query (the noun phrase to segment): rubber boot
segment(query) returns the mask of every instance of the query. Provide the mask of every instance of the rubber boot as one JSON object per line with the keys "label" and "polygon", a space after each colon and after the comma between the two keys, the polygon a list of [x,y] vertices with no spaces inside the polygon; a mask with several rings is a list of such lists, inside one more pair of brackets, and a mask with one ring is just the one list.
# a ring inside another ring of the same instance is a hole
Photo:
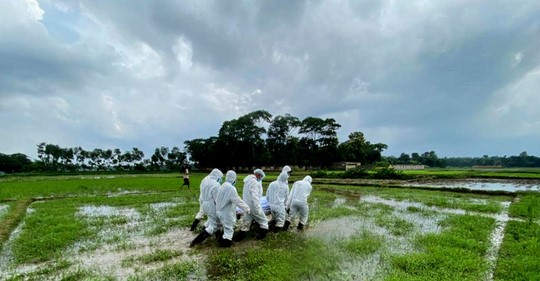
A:
{"label": "rubber boot", "polygon": [[195,219],[191,226],[190,231],[194,231],[199,223],[200,221],[199,219]]}
{"label": "rubber boot", "polygon": [[264,239],[267,235],[268,231],[268,229],[266,229],[260,228],[258,234],[256,238],[256,240],[260,240]]}
{"label": "rubber boot", "polygon": [[276,221],[274,220],[272,220],[268,222],[269,227],[269,231],[273,231],[271,232],[275,231],[276,223]]}
{"label": "rubber boot", "polygon": [[274,233],[277,233],[283,230],[283,227],[278,227],[276,226],[273,230]]}
{"label": "rubber boot", "polygon": [[304,228],[304,224],[300,223],[299,223],[297,227],[298,230],[303,230]]}
{"label": "rubber boot", "polygon": [[203,242],[205,239],[211,236],[206,230],[204,230],[190,243],[190,247],[192,247]]}
{"label": "rubber boot", "polygon": [[221,239],[219,245],[221,247],[228,248],[232,246],[232,240],[226,239]]}
{"label": "rubber boot", "polygon": [[245,231],[239,231],[235,236],[234,234],[233,240],[236,242],[243,241],[241,240],[245,239],[247,232]]}
{"label": "rubber boot", "polygon": [[288,231],[289,227],[291,223],[291,222],[287,220],[284,225],[283,227],[283,231]]}
{"label": "rubber boot", "polygon": [[221,239],[224,233],[223,230],[220,229],[215,232],[215,236],[218,240]]}

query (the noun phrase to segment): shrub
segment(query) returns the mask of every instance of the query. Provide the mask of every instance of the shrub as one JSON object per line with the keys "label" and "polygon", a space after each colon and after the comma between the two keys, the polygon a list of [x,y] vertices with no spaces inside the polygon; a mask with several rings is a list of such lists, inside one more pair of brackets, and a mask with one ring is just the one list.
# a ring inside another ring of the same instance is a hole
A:
{"label": "shrub", "polygon": [[341,176],[341,178],[347,178],[354,179],[363,178],[367,178],[369,175],[368,171],[366,169],[358,167],[356,167],[356,168],[345,171]]}

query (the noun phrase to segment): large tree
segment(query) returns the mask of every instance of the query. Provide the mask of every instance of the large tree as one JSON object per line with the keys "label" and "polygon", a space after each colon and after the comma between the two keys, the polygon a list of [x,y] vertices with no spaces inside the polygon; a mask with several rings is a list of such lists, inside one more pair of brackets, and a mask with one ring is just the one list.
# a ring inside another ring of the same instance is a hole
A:
{"label": "large tree", "polygon": [[268,151],[270,155],[270,162],[273,164],[282,166],[288,164],[296,163],[297,148],[300,139],[292,134],[301,125],[301,121],[296,117],[287,114],[284,116],[277,116],[273,118],[268,130],[266,142]]}
{"label": "large tree", "polygon": [[349,135],[349,140],[345,141],[344,143],[340,144],[339,149],[344,160],[346,161],[359,162],[363,165],[368,165],[372,164],[381,160],[381,155],[383,150],[387,148],[387,144],[379,143],[373,144],[366,140],[364,134],[361,132],[354,132]]}

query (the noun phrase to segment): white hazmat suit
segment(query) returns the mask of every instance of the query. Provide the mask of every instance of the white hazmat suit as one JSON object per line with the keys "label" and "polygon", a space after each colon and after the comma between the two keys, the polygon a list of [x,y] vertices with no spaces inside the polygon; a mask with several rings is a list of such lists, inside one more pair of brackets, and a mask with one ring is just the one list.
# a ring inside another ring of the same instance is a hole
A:
{"label": "white hazmat suit", "polygon": [[269,186],[266,193],[269,203],[273,219],[276,221],[276,227],[282,228],[284,225],[286,217],[286,211],[285,204],[289,194],[289,187],[287,183],[288,173],[285,171],[279,175],[277,180],[272,182]]}
{"label": "white hazmat suit", "polygon": [[233,236],[234,226],[237,220],[236,217],[236,207],[241,208],[246,214],[250,214],[250,207],[240,198],[234,185],[236,181],[236,173],[233,171],[228,171],[226,175],[226,180],[224,184],[220,187],[217,193],[216,200],[216,212],[219,220],[223,226],[224,230],[224,233],[222,238],[231,241]]}
{"label": "white hazmat suit", "polygon": [[309,214],[309,208],[307,200],[311,193],[312,189],[311,183],[313,179],[309,176],[306,176],[303,180],[297,181],[293,184],[292,188],[286,203],[286,207],[290,210],[289,215],[287,219],[288,225],[296,215],[298,212],[299,216],[299,224],[298,228],[302,229],[307,222]]}
{"label": "white hazmat suit", "polygon": [[221,178],[223,177],[223,173],[218,169],[213,169],[211,173],[201,181],[201,188],[200,201],[202,201],[202,210],[208,217],[208,218],[205,224],[205,229],[209,234],[213,234],[217,230],[218,224],[216,213],[216,205],[215,200],[220,184]]}
{"label": "white hazmat suit", "polygon": [[[190,247],[192,247],[203,242],[206,238],[210,236],[218,230],[218,220],[216,212],[216,204],[215,202],[217,194],[223,174],[219,169],[213,169],[210,174],[203,179],[200,186],[201,192],[199,198],[201,205],[200,210],[196,217],[207,215],[208,218],[205,224],[205,229],[190,243]],[[192,231],[198,222],[197,218],[192,226]]]}
{"label": "white hazmat suit", "polygon": [[243,180],[244,184],[243,191],[243,200],[250,208],[251,212],[243,217],[243,219],[241,231],[247,232],[250,228],[252,221],[255,220],[259,224],[261,229],[265,229],[268,230],[268,221],[266,216],[261,206],[260,199],[262,195],[262,185],[261,183],[264,176],[263,170],[258,169],[254,171],[254,174],[258,174],[262,177],[259,182],[255,175],[249,175]]}

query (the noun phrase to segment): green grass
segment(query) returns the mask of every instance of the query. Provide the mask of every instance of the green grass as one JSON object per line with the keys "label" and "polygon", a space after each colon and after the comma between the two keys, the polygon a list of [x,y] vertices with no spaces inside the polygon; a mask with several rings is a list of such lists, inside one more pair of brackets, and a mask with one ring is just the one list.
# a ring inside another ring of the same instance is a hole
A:
{"label": "green grass", "polygon": [[210,280],[309,280],[318,279],[332,272],[338,268],[338,260],[334,251],[322,242],[306,238],[291,232],[270,236],[258,243],[244,242],[250,246],[238,246],[228,249],[212,249],[207,262],[207,269]]}
{"label": "green grass", "polygon": [[443,169],[429,168],[431,169],[408,171],[403,171],[404,174],[419,177],[449,178],[505,178],[538,179],[540,178],[540,169],[536,168],[512,168],[490,169],[489,170],[483,169]]}
{"label": "green grass", "polygon": [[[145,211],[140,214],[150,214],[149,204],[179,200],[167,193],[163,194],[149,194],[108,197],[103,196],[74,198],[37,202],[31,205],[35,212],[26,217],[24,227],[13,247],[14,256],[17,263],[40,262],[51,260],[60,257],[67,247],[78,241],[90,240],[95,242],[86,246],[85,250],[93,250],[104,244],[117,244],[125,247],[126,231],[120,231],[129,218],[123,216],[99,217],[84,220],[77,216],[78,209],[84,206],[106,206],[122,208],[128,207]],[[148,224],[153,228],[146,234],[150,236],[160,234],[151,230],[157,228],[169,229],[173,227],[187,227],[192,217],[198,210],[198,204],[191,201],[187,203],[181,204],[166,209],[173,209],[160,214],[154,213],[154,217],[150,215]],[[114,236],[102,238],[96,236],[101,229],[119,229]],[[179,219],[175,216],[180,213],[188,215],[185,219]],[[164,219],[171,219],[171,222]]]}
{"label": "green grass", "polygon": [[514,217],[518,217],[525,218],[529,220],[538,221],[540,218],[540,194],[528,192],[524,194],[519,198],[519,202],[516,202],[511,205],[509,211],[510,216]]}
{"label": "green grass", "polygon": [[[501,201],[512,201],[512,196],[507,196],[501,195],[497,196],[493,195],[483,195],[467,193],[461,193],[438,190],[418,190],[407,188],[387,188],[363,186],[341,186],[323,185],[322,188],[329,191],[336,190],[341,193],[345,192],[349,192],[349,196],[354,196],[358,197],[367,196],[375,196],[400,201],[408,200],[439,208],[460,209],[473,212],[488,213],[497,213],[502,211]],[[486,201],[478,205],[478,200]]]}
{"label": "green grass", "polygon": [[3,247],[4,243],[9,237],[11,233],[19,224],[23,219],[26,213],[27,207],[32,203],[32,199],[21,199],[13,203],[12,203],[6,214],[3,215],[2,219],[2,223],[0,226],[0,251]]}
{"label": "green grass", "polygon": [[540,280],[540,259],[537,257],[540,252],[540,224],[511,221],[508,224],[503,244],[499,253],[498,265],[494,277],[495,280]]}
{"label": "green grass", "polygon": [[171,264],[166,265],[159,269],[154,270],[143,274],[139,274],[133,277],[128,278],[128,280],[133,281],[151,281],[156,280],[154,281],[183,280],[192,280],[188,278],[192,273],[197,271],[198,266],[195,262],[188,261],[182,262]]}
{"label": "green grass", "polygon": [[349,240],[341,241],[339,245],[349,253],[359,257],[364,257],[371,254],[375,253],[381,249],[385,242],[385,238],[381,236],[372,233],[367,230],[365,230],[352,237]]}
{"label": "green grass", "polygon": [[442,233],[424,235],[417,238],[416,245],[420,252],[396,256],[392,257],[392,268],[393,270],[386,280],[481,280],[487,266],[484,257],[487,251],[489,236],[490,232],[494,225],[494,220],[492,219],[470,216],[451,216],[447,220],[443,221],[442,226],[446,228]]}
{"label": "green grass", "polygon": [[[376,257],[383,268],[375,279],[400,280],[482,280],[487,265],[485,259],[489,236],[494,227],[494,219],[473,215],[452,215],[440,222],[441,233],[418,233],[419,222],[409,222],[399,215],[401,211],[429,218],[437,216],[437,221],[447,216],[438,217],[438,209],[410,206],[403,210],[381,203],[368,203],[359,200],[365,196],[375,196],[398,201],[408,200],[439,208],[459,209],[492,215],[502,210],[501,202],[513,200],[513,196],[500,196],[430,190],[360,186],[336,186],[315,184],[310,200],[310,215],[306,235],[293,231],[269,235],[265,240],[259,242],[251,238],[236,244],[230,249],[218,248],[215,239],[211,238],[193,250],[163,249],[154,243],[147,246],[156,248],[147,255],[121,257],[122,265],[137,270],[128,280],[191,280],[195,279],[226,280],[332,280],[351,279],[349,269],[341,266],[351,260],[358,262]],[[178,175],[125,175],[112,178],[48,177],[12,178],[0,181],[0,203],[9,207],[0,218],[0,233],[4,243],[17,225],[22,225],[21,231],[10,244],[16,267],[27,263],[41,265],[36,270],[7,277],[16,280],[58,279],[63,280],[114,280],[114,278],[73,264],[64,253],[78,243],[80,252],[108,248],[112,251],[134,250],[136,246],[131,238],[152,239],[174,229],[189,227],[198,208],[198,183],[205,175],[193,175],[191,191],[178,190],[182,180]],[[539,264],[535,261],[538,251],[538,225],[532,222],[539,220],[540,196],[535,193],[522,193],[520,201],[513,204],[510,209],[512,216],[523,218],[525,222],[509,222],[496,274],[496,280],[537,279]],[[363,220],[382,229],[379,234],[360,227],[355,236],[329,241],[308,236],[309,229],[322,221],[342,217],[358,218],[361,227]],[[81,207],[110,207],[121,213],[108,216],[81,216]],[[416,250],[404,254],[394,245],[402,241]],[[203,256],[199,263],[189,260],[190,255]],[[138,191],[132,195],[124,191]],[[265,189],[271,178],[264,182]],[[138,216],[129,216],[134,211]],[[111,235],[103,235],[107,230]]]}

